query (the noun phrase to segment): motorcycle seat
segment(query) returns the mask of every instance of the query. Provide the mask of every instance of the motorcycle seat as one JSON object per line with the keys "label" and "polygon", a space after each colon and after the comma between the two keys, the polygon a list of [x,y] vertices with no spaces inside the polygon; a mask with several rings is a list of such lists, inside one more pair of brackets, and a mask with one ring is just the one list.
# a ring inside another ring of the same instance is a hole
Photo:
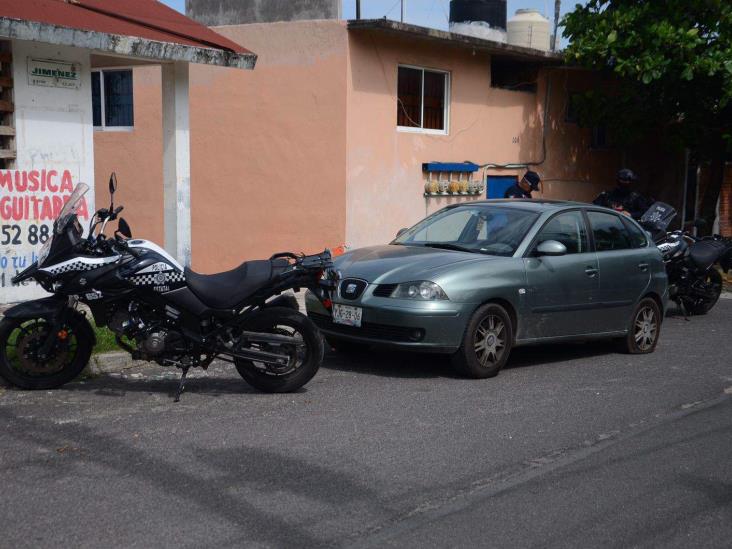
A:
{"label": "motorcycle seat", "polygon": [[271,281],[288,267],[289,263],[281,258],[274,260],[258,260],[248,261],[229,271],[209,275],[197,273],[188,268],[185,269],[186,282],[190,290],[206,305],[214,309],[230,309],[235,307]]}
{"label": "motorcycle seat", "polygon": [[703,240],[694,243],[690,248],[690,258],[698,268],[705,270],[712,266],[724,252],[726,248],[726,244],[722,242],[713,240]]}

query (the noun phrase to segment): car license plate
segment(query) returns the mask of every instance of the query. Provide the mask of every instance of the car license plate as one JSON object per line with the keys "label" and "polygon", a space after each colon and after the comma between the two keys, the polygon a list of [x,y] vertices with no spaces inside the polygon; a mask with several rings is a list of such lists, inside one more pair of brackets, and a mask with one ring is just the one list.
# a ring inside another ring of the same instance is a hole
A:
{"label": "car license plate", "polygon": [[338,304],[333,304],[332,317],[334,323],[350,326],[359,327],[361,326],[362,312],[362,308]]}

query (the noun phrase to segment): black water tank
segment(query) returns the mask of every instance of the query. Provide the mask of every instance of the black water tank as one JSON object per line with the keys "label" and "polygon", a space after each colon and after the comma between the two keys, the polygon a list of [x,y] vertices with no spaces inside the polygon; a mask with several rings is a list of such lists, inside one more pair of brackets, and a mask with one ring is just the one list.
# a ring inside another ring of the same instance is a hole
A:
{"label": "black water tank", "polygon": [[451,0],[450,5],[450,23],[456,23],[474,21],[486,21],[491,27],[506,30],[507,12],[507,0]]}

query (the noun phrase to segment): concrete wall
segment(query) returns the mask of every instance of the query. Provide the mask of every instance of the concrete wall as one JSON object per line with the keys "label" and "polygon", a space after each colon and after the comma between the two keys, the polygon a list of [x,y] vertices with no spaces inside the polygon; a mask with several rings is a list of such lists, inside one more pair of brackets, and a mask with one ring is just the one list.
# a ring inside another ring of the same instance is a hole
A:
{"label": "concrete wall", "polygon": [[340,19],[341,9],[341,0],[186,0],[186,15],[208,26],[233,25],[283,21],[330,19]]}
{"label": "concrete wall", "polygon": [[[94,165],[90,63],[88,51],[75,48],[50,46],[32,42],[12,41],[17,160],[16,166],[19,179],[15,180],[15,172],[0,171],[0,224],[8,229],[13,237],[10,242],[0,246],[0,303],[24,300],[44,294],[33,282],[17,287],[10,286],[9,278],[30,264],[42,245],[34,236],[51,228],[54,214],[77,182],[87,182],[91,188],[86,197],[86,206],[80,213],[82,223],[87,224],[94,207]],[[73,63],[80,76],[78,89],[29,85],[28,59],[47,59]],[[0,242],[8,239],[0,236]]]}
{"label": "concrete wall", "polygon": [[118,180],[118,190],[115,196],[115,203],[126,206],[122,216],[128,221],[135,237],[152,240],[162,246],[164,241],[162,158],[161,71],[159,66],[136,67],[133,74],[134,128],[129,131],[94,131],[96,192],[101,204],[108,204],[108,181],[111,172],[116,172]]}
{"label": "concrete wall", "polygon": [[[192,267],[202,272],[215,272],[235,267],[244,260],[267,257],[280,250],[313,252],[345,243],[345,205],[346,29],[339,21],[260,24],[216,28],[219,32],[260,54],[255,72],[196,65],[190,66],[192,246]],[[134,235],[163,243],[162,165],[160,68],[135,68],[134,74],[135,128],[132,132],[95,132],[95,142],[100,196],[106,196],[106,182],[110,171],[117,170],[120,186],[119,203],[123,203]]]}
{"label": "concrete wall", "polygon": [[[590,151],[590,131],[565,122],[566,98],[572,76],[563,72],[543,72],[536,94],[490,87],[490,56],[444,45],[367,32],[351,32],[349,36],[348,115],[348,207],[346,239],[350,246],[357,247],[391,240],[399,228],[411,225],[426,215],[450,203],[476,199],[457,197],[423,198],[425,178],[420,166],[427,161],[458,162],[469,160],[479,164],[507,164],[543,162],[535,168],[547,181],[543,197],[590,201],[601,189],[612,185],[620,156],[618,151]],[[450,126],[448,136],[398,131],[396,124],[397,67],[400,63],[450,71],[451,77]],[[542,127],[548,80],[553,84],[550,91],[546,159],[542,158]],[[522,175],[526,169],[507,170],[489,169],[487,175]]]}

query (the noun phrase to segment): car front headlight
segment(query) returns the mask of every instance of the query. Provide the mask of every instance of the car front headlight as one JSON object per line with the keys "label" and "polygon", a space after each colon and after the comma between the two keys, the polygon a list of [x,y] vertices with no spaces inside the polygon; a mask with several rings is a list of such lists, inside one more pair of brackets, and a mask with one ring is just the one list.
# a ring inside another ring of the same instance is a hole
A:
{"label": "car front headlight", "polygon": [[399,284],[390,297],[396,298],[413,299],[422,301],[443,300],[448,300],[448,297],[439,285],[429,281],[416,281]]}

